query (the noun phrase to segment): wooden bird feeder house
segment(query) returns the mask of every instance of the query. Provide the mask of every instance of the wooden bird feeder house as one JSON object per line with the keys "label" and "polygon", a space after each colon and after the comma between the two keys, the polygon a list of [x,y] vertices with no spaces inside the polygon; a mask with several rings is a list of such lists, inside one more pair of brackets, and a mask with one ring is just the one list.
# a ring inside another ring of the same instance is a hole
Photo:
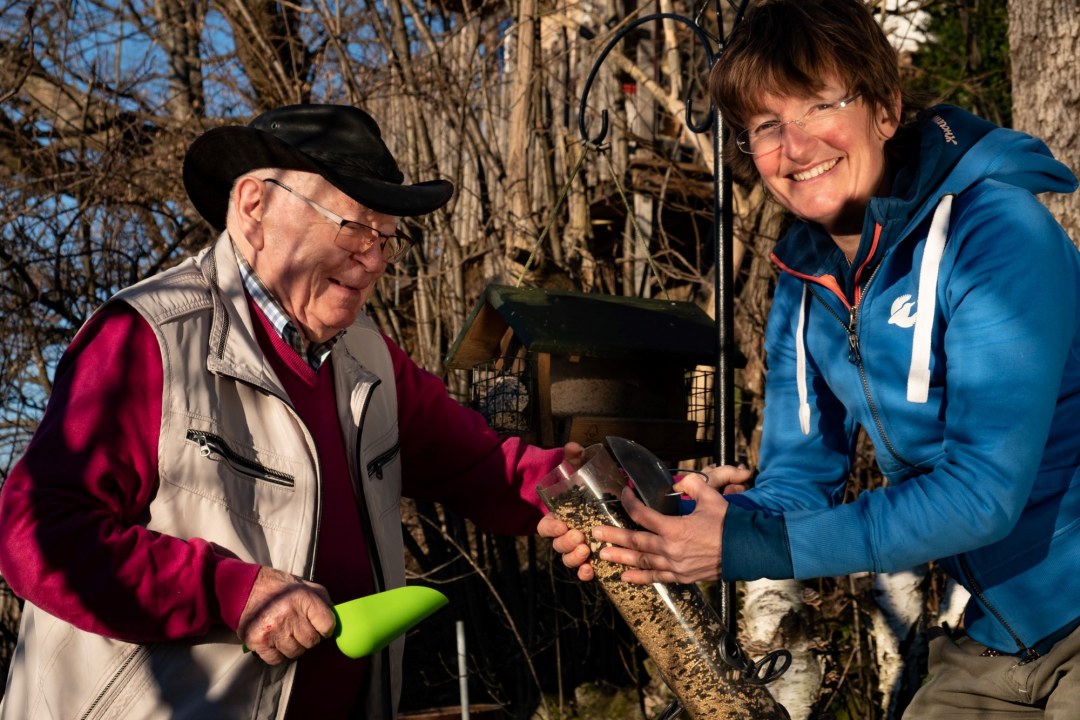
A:
{"label": "wooden bird feeder house", "polygon": [[494,429],[550,448],[572,441],[588,446],[614,435],[638,441],[666,460],[679,460],[710,455],[714,421],[713,388],[717,343],[714,321],[694,303],[491,285],[486,289],[445,359],[448,367],[469,372],[469,404],[483,414]]}

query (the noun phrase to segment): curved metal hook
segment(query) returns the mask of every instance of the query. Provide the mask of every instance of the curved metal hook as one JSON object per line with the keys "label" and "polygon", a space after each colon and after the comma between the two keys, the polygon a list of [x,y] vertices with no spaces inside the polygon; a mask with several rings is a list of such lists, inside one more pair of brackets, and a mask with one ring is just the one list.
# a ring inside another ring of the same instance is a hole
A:
{"label": "curved metal hook", "polygon": [[[579,106],[578,126],[581,137],[587,144],[600,145],[606,137],[609,125],[607,109],[601,111],[601,126],[598,134],[590,138],[585,123],[585,112],[591,87],[600,68],[610,52],[630,31],[645,23],[660,20],[671,20],[688,26],[704,44],[710,68],[716,57],[710,44],[713,38],[697,24],[684,16],[672,13],[657,13],[639,18],[620,30],[607,44],[596,60],[585,82]],[[711,110],[703,124],[693,124],[691,118],[691,103],[687,101],[687,126],[694,132],[701,133],[710,127],[714,114]]]}
{"label": "curved metal hook", "polygon": [[705,132],[711,128],[714,121],[715,111],[710,102],[710,108],[703,121],[699,124],[695,124],[692,119],[693,105],[693,101],[689,89],[685,101],[685,121],[689,130],[695,133],[700,134]]}

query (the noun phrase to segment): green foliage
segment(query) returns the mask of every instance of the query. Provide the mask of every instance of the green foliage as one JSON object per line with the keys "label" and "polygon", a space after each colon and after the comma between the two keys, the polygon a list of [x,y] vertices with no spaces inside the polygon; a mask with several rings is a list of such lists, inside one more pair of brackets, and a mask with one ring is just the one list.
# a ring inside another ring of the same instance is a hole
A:
{"label": "green foliage", "polygon": [[1005,0],[937,0],[924,4],[926,19],[920,26],[927,40],[912,57],[914,74],[910,82],[912,88],[927,95],[932,102],[946,102],[960,106],[1000,125],[1011,126],[1011,94],[1007,4]]}

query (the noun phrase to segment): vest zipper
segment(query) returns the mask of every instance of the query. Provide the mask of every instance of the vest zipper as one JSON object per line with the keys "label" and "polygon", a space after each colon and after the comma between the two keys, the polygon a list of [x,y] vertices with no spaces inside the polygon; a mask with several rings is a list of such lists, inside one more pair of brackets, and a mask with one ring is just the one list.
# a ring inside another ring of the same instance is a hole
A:
{"label": "vest zipper", "polygon": [[109,693],[116,683],[139,656],[150,652],[148,646],[143,645],[139,645],[127,656],[113,675],[95,698],[84,714],[81,716],[81,720],[86,720],[94,715],[98,706]]}
{"label": "vest zipper", "polygon": [[289,474],[270,468],[241,456],[230,448],[226,442],[219,436],[207,432],[189,429],[186,436],[187,440],[198,445],[200,454],[204,457],[211,459],[215,456],[225,462],[228,466],[249,477],[284,487],[294,488],[295,479]]}
{"label": "vest zipper", "polygon": [[958,560],[963,573],[973,593],[983,605],[1006,630],[1012,638],[1018,647],[1020,660],[1019,665],[1024,665],[1040,657],[1040,653],[1033,647],[1027,646],[1001,614],[986,598],[979,583],[975,579],[964,555],[958,555]]}
{"label": "vest zipper", "polygon": [[[387,589],[371,514],[364,487],[364,477],[358,479],[358,488],[367,522],[362,523],[373,572],[374,591],[378,593]],[[382,468],[388,463],[390,458],[400,450],[400,444],[396,443],[391,449],[381,454],[370,462],[366,467],[362,465],[361,449],[362,445],[362,434],[367,412],[370,406],[370,396],[382,384],[380,380],[372,384],[369,394],[362,407],[360,420],[357,427],[356,442],[357,468],[365,467],[369,479],[375,471],[377,478],[382,479]],[[379,652],[379,669],[382,688],[381,693],[382,711],[385,718],[393,717],[392,696],[392,667],[389,644]]]}

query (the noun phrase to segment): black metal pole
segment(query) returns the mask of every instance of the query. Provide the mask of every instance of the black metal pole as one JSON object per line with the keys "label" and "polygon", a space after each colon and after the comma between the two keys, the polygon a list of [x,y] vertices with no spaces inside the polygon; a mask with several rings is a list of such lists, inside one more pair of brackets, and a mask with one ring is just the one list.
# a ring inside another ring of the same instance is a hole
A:
{"label": "black metal pole", "polygon": [[[714,229],[715,233],[714,294],[717,340],[717,365],[715,379],[715,456],[717,465],[735,465],[734,329],[734,306],[732,289],[733,261],[732,205],[730,173],[722,160],[723,121],[721,113],[716,113],[713,125],[714,183]],[[734,584],[723,582],[716,603],[718,613],[729,630],[734,632],[735,624]]]}
{"label": "black metal pole", "polygon": [[[724,127],[722,115],[711,106],[707,118],[699,124],[692,119],[692,104],[688,96],[685,121],[691,132],[702,133],[712,128],[714,175],[714,244],[714,296],[717,336],[716,376],[714,381],[715,461],[718,465],[735,464],[734,331],[734,299],[732,289],[733,266],[732,203],[732,188],[730,174],[723,161],[723,143]],[[708,4],[708,0],[693,19],[671,13],[659,13],[639,18],[627,24],[607,44],[594,63],[583,88],[578,117],[579,131],[584,142],[599,147],[608,133],[608,115],[606,109],[601,111],[601,125],[598,133],[590,138],[585,123],[588,96],[599,69],[610,52],[628,33],[643,23],[666,19],[679,22],[689,27],[704,45],[710,69],[722,50],[725,41],[724,24],[719,0],[714,3],[719,38],[712,38],[697,22]],[[735,633],[734,584],[722,583],[714,605],[730,633]],[[731,1],[736,10],[732,27],[740,20],[749,0],[739,0],[738,7]],[[715,53],[711,46],[714,41],[719,45]]]}

